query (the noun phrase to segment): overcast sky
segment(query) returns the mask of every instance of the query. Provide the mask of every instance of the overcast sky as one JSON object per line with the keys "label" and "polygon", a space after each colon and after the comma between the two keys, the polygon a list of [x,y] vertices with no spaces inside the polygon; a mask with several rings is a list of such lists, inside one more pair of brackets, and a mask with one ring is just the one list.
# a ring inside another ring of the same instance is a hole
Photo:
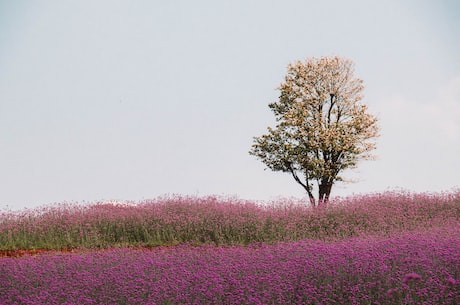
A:
{"label": "overcast sky", "polygon": [[92,202],[102,200],[142,200],[168,194],[199,195],[228,195],[250,200],[269,200],[279,197],[304,197],[303,189],[287,174],[265,170],[264,164],[248,153],[254,137],[265,133],[267,127],[276,125],[267,104],[276,101],[279,93],[277,89],[290,62],[312,56],[335,55],[347,57],[355,62],[356,75],[365,81],[364,101],[379,118],[382,136],[378,139],[377,160],[364,162],[355,170],[344,174],[356,183],[335,185],[332,196],[377,192],[401,188],[418,192],[446,191],[460,186],[460,6],[459,0],[317,1],[300,0],[266,1],[235,0],[227,1],[122,1],[108,0],[42,1],[0,0],[0,208],[15,209],[62,202]]}

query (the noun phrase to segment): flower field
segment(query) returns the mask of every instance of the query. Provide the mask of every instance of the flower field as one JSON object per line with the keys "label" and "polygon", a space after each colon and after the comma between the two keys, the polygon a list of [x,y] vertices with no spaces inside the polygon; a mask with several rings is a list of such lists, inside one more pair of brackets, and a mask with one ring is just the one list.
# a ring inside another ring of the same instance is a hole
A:
{"label": "flower field", "polygon": [[313,209],[290,200],[264,205],[234,199],[216,198],[170,197],[128,205],[111,205],[102,203],[89,205],[66,204],[21,212],[4,212],[0,217],[0,250],[41,249],[56,250],[73,248],[73,252],[55,251],[18,257],[0,257],[0,304],[460,304],[460,193],[418,194],[389,192],[338,200],[325,209]]}

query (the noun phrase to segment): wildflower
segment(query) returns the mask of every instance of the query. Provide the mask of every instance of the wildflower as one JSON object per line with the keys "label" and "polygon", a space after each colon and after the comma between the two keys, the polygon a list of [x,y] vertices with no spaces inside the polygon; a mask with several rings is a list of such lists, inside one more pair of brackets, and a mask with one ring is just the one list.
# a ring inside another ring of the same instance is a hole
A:
{"label": "wildflower", "polygon": [[387,295],[391,296],[392,294],[398,291],[398,288],[392,288],[388,290],[387,291]]}
{"label": "wildflower", "polygon": [[417,280],[421,279],[421,276],[416,273],[412,272],[414,273],[409,273],[405,275],[403,279],[403,283],[405,284],[410,281],[413,280]]}
{"label": "wildflower", "polygon": [[454,278],[451,276],[449,276],[447,280],[447,281],[449,284],[453,284],[454,285],[458,283],[460,284],[460,281],[458,281]]}

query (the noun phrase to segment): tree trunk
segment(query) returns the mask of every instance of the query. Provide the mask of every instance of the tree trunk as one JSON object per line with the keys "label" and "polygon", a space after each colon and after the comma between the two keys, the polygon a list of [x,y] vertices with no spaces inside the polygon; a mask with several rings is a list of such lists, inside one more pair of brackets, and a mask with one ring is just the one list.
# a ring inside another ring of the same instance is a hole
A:
{"label": "tree trunk", "polygon": [[325,206],[328,204],[331,191],[332,187],[332,184],[324,181],[323,180],[319,186],[319,190],[318,207]]}
{"label": "tree trunk", "polygon": [[310,202],[313,207],[315,207],[315,199],[312,193],[311,188],[309,184],[308,177],[306,178],[306,182],[304,183],[302,182],[296,173],[294,169],[291,168],[293,167],[289,167],[289,169],[292,175],[296,182],[298,182],[306,191],[308,195]]}
{"label": "tree trunk", "polygon": [[310,202],[313,207],[315,207],[316,201],[315,203],[315,199],[310,189],[307,189],[307,193],[309,197]]}

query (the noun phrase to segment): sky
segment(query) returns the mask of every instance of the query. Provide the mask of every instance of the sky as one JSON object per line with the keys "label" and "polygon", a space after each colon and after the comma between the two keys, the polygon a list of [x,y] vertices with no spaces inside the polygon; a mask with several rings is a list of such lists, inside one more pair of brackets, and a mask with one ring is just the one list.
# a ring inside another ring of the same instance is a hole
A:
{"label": "sky", "polygon": [[278,86],[283,80],[289,63],[315,56],[344,56],[355,62],[355,75],[364,80],[364,102],[379,119],[381,134],[377,141],[376,160],[360,162],[357,169],[344,172],[344,176],[354,183],[337,183],[332,190],[332,197],[371,193],[402,189],[415,192],[435,192],[448,191],[460,187],[460,2],[456,0],[319,1],[273,0],[192,1],[70,0],[14,1],[0,0],[0,209],[23,209],[64,202],[137,201],[175,194],[198,196],[217,195],[260,201],[267,201],[287,197],[306,198],[303,190],[288,173],[273,172],[248,152],[255,136],[259,136],[276,123],[268,105],[279,98]]}

